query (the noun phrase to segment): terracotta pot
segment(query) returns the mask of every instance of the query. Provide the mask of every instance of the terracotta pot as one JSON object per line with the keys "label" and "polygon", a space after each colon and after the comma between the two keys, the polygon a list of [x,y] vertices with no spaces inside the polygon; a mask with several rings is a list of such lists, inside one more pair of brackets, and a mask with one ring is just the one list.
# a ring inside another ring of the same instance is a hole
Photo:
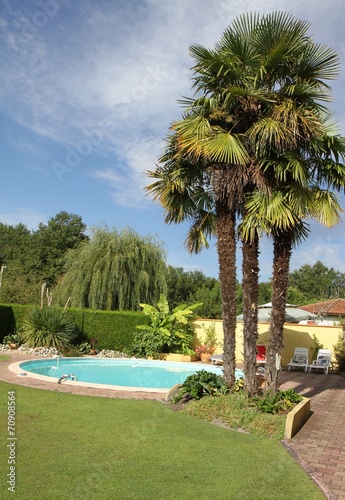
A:
{"label": "terracotta pot", "polygon": [[10,343],[9,345],[10,349],[17,349],[17,345],[14,343]]}
{"label": "terracotta pot", "polygon": [[90,355],[96,355],[98,352],[96,349],[90,349]]}
{"label": "terracotta pot", "polygon": [[209,363],[211,358],[212,354],[207,353],[204,353],[200,354],[201,361],[204,362]]}

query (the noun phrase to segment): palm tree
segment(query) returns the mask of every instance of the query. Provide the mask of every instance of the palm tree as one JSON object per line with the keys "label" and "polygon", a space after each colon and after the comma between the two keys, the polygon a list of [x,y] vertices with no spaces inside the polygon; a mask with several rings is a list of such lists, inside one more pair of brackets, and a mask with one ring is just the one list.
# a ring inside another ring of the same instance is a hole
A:
{"label": "palm tree", "polygon": [[243,236],[249,238],[263,231],[272,237],[273,241],[272,309],[267,354],[267,381],[268,389],[273,395],[276,391],[278,386],[278,370],[277,361],[283,347],[283,330],[285,319],[285,308],[288,285],[289,266],[293,246],[297,245],[308,236],[309,230],[304,220],[311,217],[327,227],[331,227],[338,223],[340,219],[341,208],[335,194],[315,186],[311,188],[304,188],[296,185],[290,186],[284,190],[277,191],[266,197],[256,191],[246,202],[249,215],[242,223],[241,228]]}
{"label": "palm tree", "polygon": [[192,222],[185,242],[187,249],[191,252],[198,252],[203,248],[208,246],[208,238],[218,234],[218,252],[221,262],[226,264],[220,267],[220,279],[222,290],[222,300],[223,322],[231,333],[224,337],[224,361],[226,369],[225,376],[230,386],[234,383],[235,361],[236,302],[235,233],[236,223],[235,218],[236,212],[234,207],[230,205],[232,201],[225,189],[227,185],[224,181],[225,169],[216,170],[204,159],[195,160],[188,155],[181,154],[178,141],[179,137],[176,133],[169,137],[167,147],[155,171],[149,171],[148,175],[156,181],[146,188],[165,209],[165,223],[179,223],[186,220]]}
{"label": "palm tree", "polygon": [[[339,61],[333,50],[314,44],[306,33],[310,25],[281,12],[262,17],[255,15],[241,16],[226,30],[213,51],[198,45],[191,45],[190,52],[196,63],[194,69],[195,98],[181,101],[186,109],[182,119],[173,124],[170,145],[161,160],[170,173],[162,182],[163,170],[149,173],[150,177],[158,176],[158,183],[148,187],[166,210],[168,221],[193,220],[190,235],[198,235],[198,243],[204,239],[202,228],[207,218],[198,200],[208,199],[213,201],[223,307],[225,377],[231,386],[233,380],[236,315],[235,298],[236,268],[235,254],[236,218],[240,216],[246,218],[245,202],[248,196],[257,190],[263,195],[268,196],[276,189],[294,183],[307,187],[311,179],[318,175],[322,154],[316,155],[318,161],[295,161],[294,154],[308,159],[311,140],[314,136],[319,140],[326,135],[321,116],[324,109],[320,102],[329,100],[329,90],[323,79],[336,77]],[[244,310],[245,362],[247,366],[246,377],[250,392],[255,392],[255,353],[257,313],[258,255],[258,237],[243,240]],[[194,201],[173,209],[173,204],[179,199],[175,190]],[[280,314],[284,316],[285,300],[278,304]],[[287,157],[289,152],[289,162],[278,161],[281,156]],[[166,198],[167,180],[172,182]],[[286,248],[290,245],[287,237]]]}

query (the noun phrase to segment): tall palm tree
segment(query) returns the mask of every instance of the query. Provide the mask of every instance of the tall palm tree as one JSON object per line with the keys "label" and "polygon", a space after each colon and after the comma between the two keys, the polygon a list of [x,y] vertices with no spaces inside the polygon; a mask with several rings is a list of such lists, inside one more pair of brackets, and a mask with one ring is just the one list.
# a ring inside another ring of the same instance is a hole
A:
{"label": "tall palm tree", "polygon": [[258,192],[253,194],[247,201],[247,209],[250,214],[243,222],[241,226],[242,235],[247,238],[263,231],[272,237],[273,241],[272,309],[267,352],[267,383],[269,391],[274,394],[278,388],[279,360],[280,354],[283,347],[283,330],[285,319],[285,308],[288,285],[289,266],[293,246],[297,245],[308,236],[309,230],[305,219],[312,218],[327,227],[332,227],[340,221],[341,208],[335,194],[317,186],[306,188],[291,185],[284,190],[280,189],[267,197]]}
{"label": "tall palm tree", "polygon": [[[194,70],[195,98],[181,101],[186,108],[182,119],[172,124],[174,151],[168,154],[170,178],[174,183],[169,201],[156,183],[148,187],[165,208],[168,214],[171,210],[180,217],[186,205],[182,204],[179,211],[172,207],[178,198],[174,191],[177,185],[185,184],[181,192],[192,197],[193,202],[182,217],[193,220],[194,234],[201,235],[200,208],[194,197],[196,193],[206,193],[213,201],[223,307],[225,377],[230,384],[234,381],[234,350],[236,318],[235,295],[236,272],[235,249],[235,225],[237,217],[247,217],[244,200],[257,189],[264,196],[270,195],[276,187],[297,183],[305,187],[320,170],[322,155],[318,155],[318,161],[294,161],[294,154],[307,158],[312,138],[326,136],[321,117],[324,108],[321,102],[329,100],[329,88],[322,80],[337,76],[338,66],[337,55],[330,49],[315,44],[307,34],[309,24],[282,13],[274,13],[267,16],[250,15],[238,17],[224,33],[213,51],[198,45],[191,45],[190,52],[195,61]],[[250,382],[249,392],[255,391],[255,351],[257,314],[258,252],[258,237],[250,240],[243,240],[244,310],[245,355]],[[291,156],[288,162],[278,161],[287,151]],[[285,301],[277,305],[281,315],[285,312]],[[191,184],[189,191],[186,171],[189,167]],[[191,215],[192,206],[197,209],[198,217]],[[181,161],[185,165],[181,171]],[[167,219],[175,219],[169,215]]]}

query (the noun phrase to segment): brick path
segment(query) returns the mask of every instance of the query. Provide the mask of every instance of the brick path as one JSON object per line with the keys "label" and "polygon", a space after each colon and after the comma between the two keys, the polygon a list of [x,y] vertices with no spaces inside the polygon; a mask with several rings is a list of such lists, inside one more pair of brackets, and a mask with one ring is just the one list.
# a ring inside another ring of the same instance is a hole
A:
{"label": "brick path", "polygon": [[296,371],[291,372],[283,371],[281,375],[281,389],[293,388],[299,393],[311,399],[311,416],[303,427],[294,438],[284,443],[286,447],[319,485],[329,500],[345,500],[345,378],[330,372],[327,376],[322,373],[305,373]]}
{"label": "brick path", "polygon": [[[345,379],[332,373],[325,375],[321,373],[306,373],[297,370],[289,372],[284,370],[280,375],[281,390],[292,388],[302,395],[311,399],[311,416],[307,422],[294,438],[283,443],[286,448],[314,480],[319,486],[328,500],[345,500]],[[164,400],[165,396],[160,393],[132,392],[54,384],[47,382],[27,377],[20,377],[7,369],[9,364],[16,361],[36,358],[32,356],[26,356],[15,353],[8,353],[11,357],[12,361],[4,361],[0,363],[0,380],[21,385],[43,389],[85,395],[105,397]]]}

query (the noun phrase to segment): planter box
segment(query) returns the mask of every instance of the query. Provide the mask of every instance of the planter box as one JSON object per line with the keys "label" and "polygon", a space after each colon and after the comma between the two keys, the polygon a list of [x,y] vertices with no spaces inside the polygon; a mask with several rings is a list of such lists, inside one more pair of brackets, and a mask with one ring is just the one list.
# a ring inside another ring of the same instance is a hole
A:
{"label": "planter box", "polygon": [[200,358],[196,355],[193,356],[180,354],[160,353],[159,359],[167,361],[184,362],[193,362],[198,360]]}
{"label": "planter box", "polygon": [[303,426],[308,419],[310,415],[310,399],[306,398],[302,398],[304,399],[288,413],[286,421],[285,430],[285,434],[284,439],[291,439]]}

